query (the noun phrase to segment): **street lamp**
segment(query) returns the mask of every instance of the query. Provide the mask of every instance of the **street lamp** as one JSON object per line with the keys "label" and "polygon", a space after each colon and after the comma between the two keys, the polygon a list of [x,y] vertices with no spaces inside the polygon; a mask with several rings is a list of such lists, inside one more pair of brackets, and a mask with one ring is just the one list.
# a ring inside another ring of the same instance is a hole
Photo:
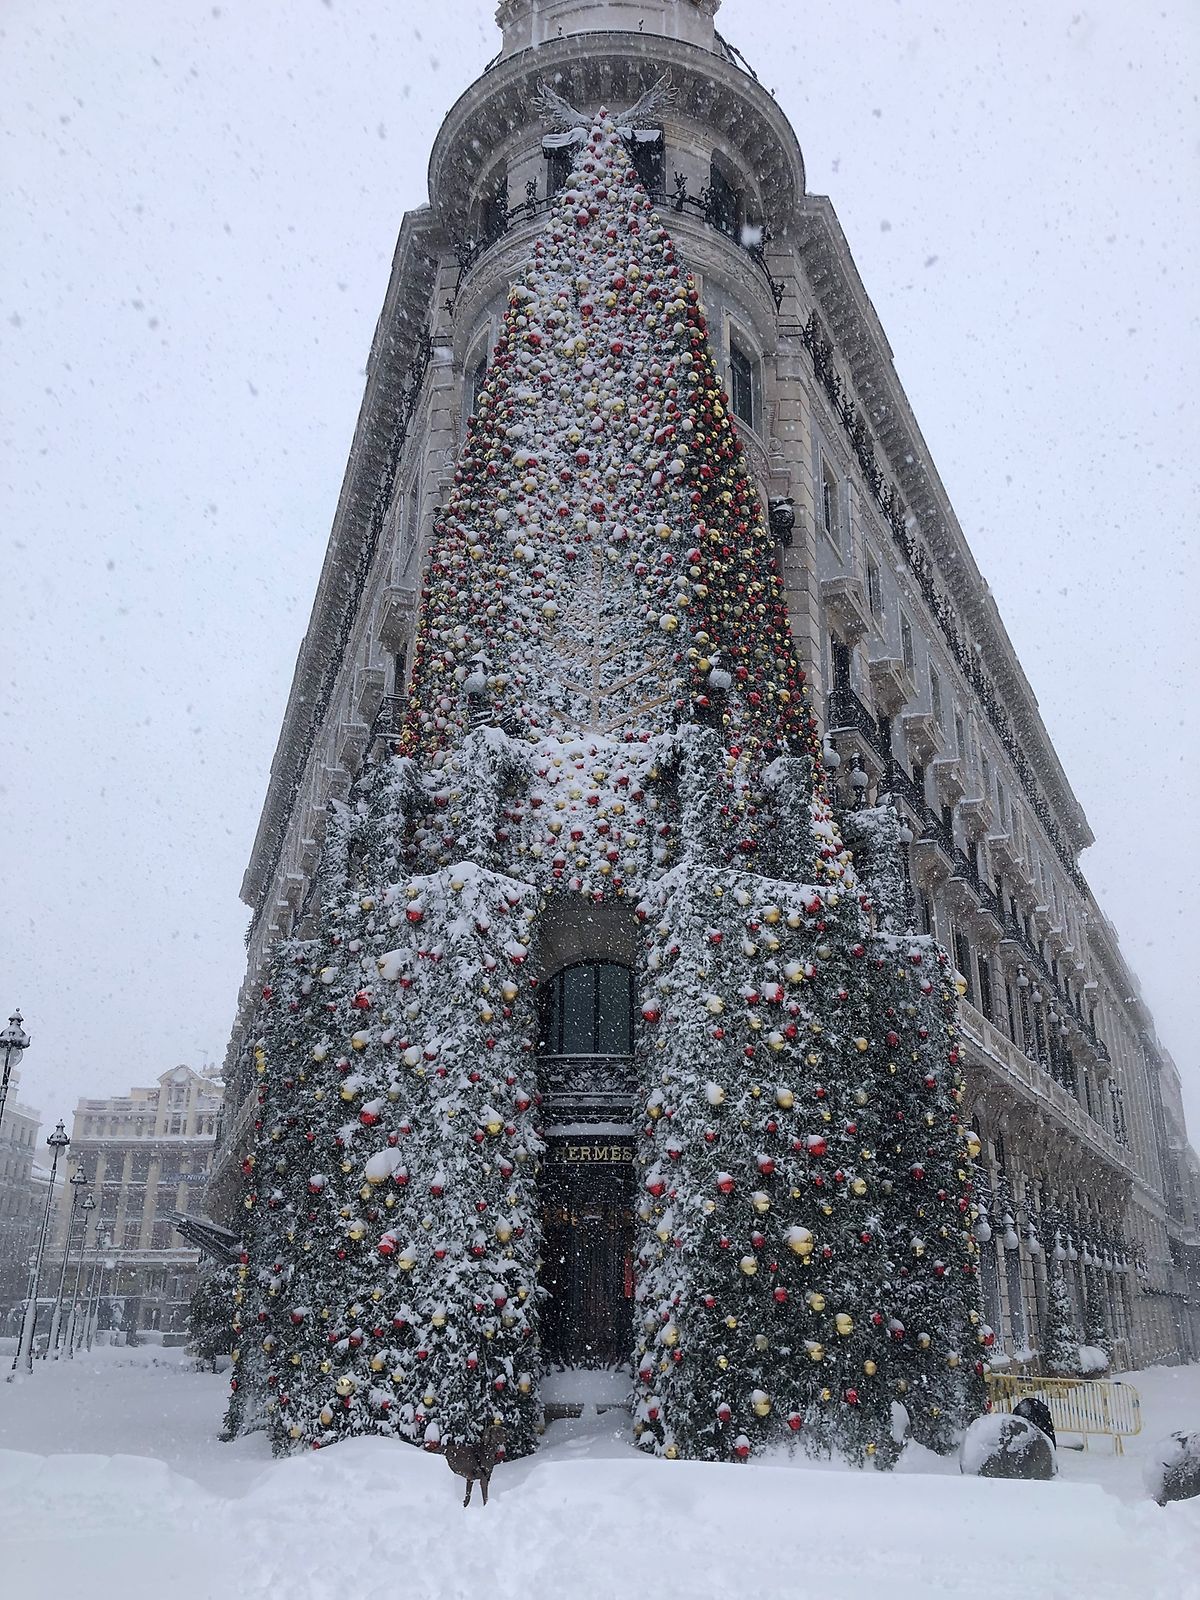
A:
{"label": "street lamp", "polygon": [[29,1048],[31,1040],[23,1031],[21,1014],[18,1009],[10,1016],[7,1027],[0,1031],[0,1045],[3,1049],[4,1056],[2,1076],[0,1080],[0,1126],[2,1126],[12,1068],[18,1065],[25,1050]]}
{"label": "street lamp", "polygon": [[67,1359],[73,1359],[80,1284],[86,1252],[88,1222],[92,1211],[96,1209],[97,1203],[93,1195],[87,1194],[81,1204],[83,1223],[79,1255],[74,1283],[70,1315],[68,1321],[65,1343]]}
{"label": "street lamp", "polygon": [[97,1330],[100,1295],[106,1265],[101,1260],[101,1249],[110,1250],[112,1245],[112,1236],[107,1232],[102,1239],[97,1225],[94,1238],[94,1256],[87,1294],[87,1314],[85,1320],[83,1341],[87,1350],[91,1350],[95,1334]]}
{"label": "street lamp", "polygon": [[76,1209],[88,1180],[80,1166],[69,1180],[72,1191],[72,1197],[58,1285],[47,1346],[45,1356],[52,1354],[58,1359],[58,1342],[61,1325],[64,1288],[73,1238]]}
{"label": "street lamp", "polygon": [[12,1368],[14,1372],[22,1368],[28,1373],[32,1373],[33,1354],[36,1325],[39,1282],[54,1196],[54,1184],[59,1158],[63,1150],[69,1146],[70,1140],[60,1119],[54,1132],[48,1136],[46,1143],[53,1153],[52,1165],[44,1215],[37,1248],[31,1269],[30,1281],[19,1341]]}

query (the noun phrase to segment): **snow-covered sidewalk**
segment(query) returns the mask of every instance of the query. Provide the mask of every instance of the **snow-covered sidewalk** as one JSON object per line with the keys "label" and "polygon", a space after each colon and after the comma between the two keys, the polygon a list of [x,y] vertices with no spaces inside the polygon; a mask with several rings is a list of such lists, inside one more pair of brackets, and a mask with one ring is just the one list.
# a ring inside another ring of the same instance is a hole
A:
{"label": "snow-covered sidewalk", "polygon": [[224,1446],[215,1439],[226,1379],[186,1370],[177,1351],[103,1351],[0,1388],[0,1545],[5,1593],[35,1596],[78,1589],[94,1600],[208,1600],[212,1597],[381,1600],[611,1599],[623,1591],[663,1600],[875,1595],[891,1600],[1117,1600],[1196,1600],[1200,1595],[1200,1501],[1160,1509],[1147,1499],[1140,1475],[1145,1451],[1173,1427],[1200,1426],[1200,1366],[1130,1374],[1142,1397],[1145,1431],[1117,1458],[1104,1443],[1084,1454],[1060,1450],[1061,1478],[1050,1485],[961,1479],[955,1465],[911,1450],[895,1475],[815,1468],[798,1457],[736,1467],[649,1461],[627,1443],[618,1413],[553,1425],[538,1456],[497,1469],[489,1508],[461,1508],[461,1486],[439,1458],[380,1441],[359,1441],[276,1463],[259,1437]]}

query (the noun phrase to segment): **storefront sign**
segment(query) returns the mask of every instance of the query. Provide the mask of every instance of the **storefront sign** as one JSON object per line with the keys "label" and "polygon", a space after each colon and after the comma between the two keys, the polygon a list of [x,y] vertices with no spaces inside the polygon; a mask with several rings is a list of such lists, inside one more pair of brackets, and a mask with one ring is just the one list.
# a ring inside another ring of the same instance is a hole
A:
{"label": "storefront sign", "polygon": [[559,1162],[571,1164],[633,1164],[635,1151],[632,1146],[616,1143],[609,1144],[597,1143],[556,1143],[551,1146],[552,1158]]}

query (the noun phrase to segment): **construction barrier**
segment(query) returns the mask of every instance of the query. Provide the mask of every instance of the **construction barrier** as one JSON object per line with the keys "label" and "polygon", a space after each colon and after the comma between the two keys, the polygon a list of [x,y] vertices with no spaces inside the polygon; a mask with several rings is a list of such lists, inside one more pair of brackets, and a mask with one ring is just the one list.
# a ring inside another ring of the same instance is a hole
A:
{"label": "construction barrier", "polygon": [[1108,1380],[1024,1377],[989,1373],[987,1385],[994,1410],[1012,1412],[1022,1397],[1042,1398],[1049,1407],[1056,1434],[1081,1434],[1086,1450],[1090,1434],[1113,1438],[1115,1454],[1123,1454],[1123,1439],[1138,1434],[1142,1428],[1138,1391],[1129,1384]]}

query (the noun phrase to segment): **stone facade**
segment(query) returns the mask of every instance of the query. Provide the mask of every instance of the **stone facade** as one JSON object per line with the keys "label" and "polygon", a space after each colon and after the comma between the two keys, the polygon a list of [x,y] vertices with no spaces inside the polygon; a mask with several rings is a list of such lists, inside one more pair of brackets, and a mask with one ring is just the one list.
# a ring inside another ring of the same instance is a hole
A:
{"label": "stone facade", "polygon": [[45,1190],[33,1183],[33,1171],[39,1156],[38,1139],[40,1113],[15,1099],[19,1074],[15,1073],[0,1135],[0,1318],[25,1297],[27,1291],[30,1256],[35,1249],[45,1201]]}
{"label": "stone facade", "polygon": [[515,270],[524,257],[562,163],[536,106],[545,82],[577,108],[626,107],[669,72],[660,139],[642,143],[639,166],[698,282],[760,491],[773,507],[794,635],[824,716],[829,759],[848,802],[891,794],[909,832],[914,917],[952,952],[964,985],[968,1083],[984,1152],[991,1237],[984,1252],[984,1292],[1010,1358],[1038,1347],[1048,1254],[1059,1251],[1082,1318],[1089,1279],[1118,1365],[1200,1356],[1200,1170],[1186,1138],[1177,1073],[1076,861],[1092,836],[1041,720],[1035,700],[926,448],[830,200],[807,193],[800,146],[782,111],[712,24],[717,0],[503,0],[501,54],[448,112],[430,156],[430,202],[404,216],[343,488],[242,894],[253,913],[248,966],[226,1064],[226,1103],[208,1210],[236,1227],[238,1175],[253,1113],[251,1043],[265,954],[273,938],[304,924],[329,807],[400,714],[427,541]]}
{"label": "stone facade", "polygon": [[[149,1331],[183,1335],[200,1252],[184,1243],[171,1220],[176,1212],[200,1212],[215,1147],[215,1136],[222,1100],[222,1085],[210,1070],[206,1075],[179,1065],[161,1075],[154,1087],[132,1089],[127,1096],[81,1100],[76,1108],[67,1165],[68,1179],[80,1166],[89,1178],[89,1192],[98,1204],[87,1227],[85,1275],[87,1279],[97,1246],[105,1268],[103,1329],[111,1324],[131,1335]],[[43,1287],[57,1284],[72,1198],[69,1180],[62,1189]],[[80,1228],[77,1211],[70,1261],[78,1260]],[[68,1268],[68,1295],[74,1269]]]}

